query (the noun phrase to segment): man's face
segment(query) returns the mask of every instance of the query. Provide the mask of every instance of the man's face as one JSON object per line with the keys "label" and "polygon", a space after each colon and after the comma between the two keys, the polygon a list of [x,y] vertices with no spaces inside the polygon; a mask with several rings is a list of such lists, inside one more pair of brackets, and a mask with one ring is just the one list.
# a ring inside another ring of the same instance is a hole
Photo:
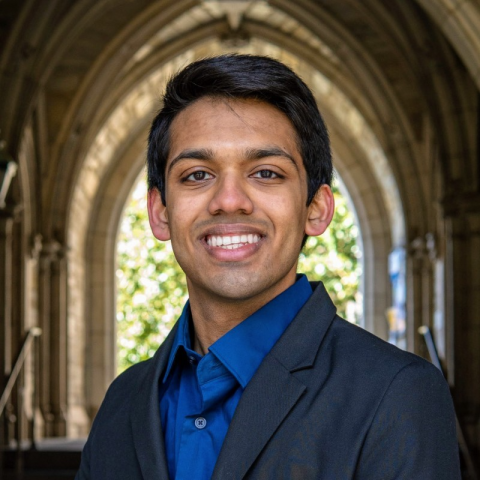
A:
{"label": "man's face", "polygon": [[297,145],[295,130],[286,116],[271,105],[258,101],[203,98],[185,109],[174,119],[170,131],[170,148],[166,169],[166,208],[161,203],[160,194],[155,190],[150,192],[149,205],[150,219],[154,233],[161,240],[171,239],[175,256],[186,274],[190,297],[214,299],[218,301],[235,302],[256,299],[270,300],[294,283],[297,261],[308,218],[306,172]]}

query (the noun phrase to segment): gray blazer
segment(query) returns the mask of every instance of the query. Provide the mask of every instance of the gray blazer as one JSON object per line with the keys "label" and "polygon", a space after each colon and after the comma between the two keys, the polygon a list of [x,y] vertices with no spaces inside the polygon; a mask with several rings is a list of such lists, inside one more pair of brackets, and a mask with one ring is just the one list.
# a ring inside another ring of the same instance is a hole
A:
{"label": "gray blazer", "polygon": [[[428,362],[412,354],[400,350],[340,318],[323,285],[313,283],[314,293],[265,359],[243,393],[228,431],[212,477],[216,480],[239,479],[297,480],[408,480],[460,480],[454,412],[448,387],[440,372]],[[127,370],[113,382],[98,413],[82,455],[82,463],[75,480],[158,480],[169,479],[159,412],[158,382],[166,366],[175,332],[175,327],[154,357]]]}

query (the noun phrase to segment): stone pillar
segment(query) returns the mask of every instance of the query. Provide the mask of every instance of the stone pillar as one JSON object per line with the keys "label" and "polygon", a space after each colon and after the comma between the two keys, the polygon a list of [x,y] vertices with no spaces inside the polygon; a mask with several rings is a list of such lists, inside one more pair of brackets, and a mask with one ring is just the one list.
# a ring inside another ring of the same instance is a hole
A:
{"label": "stone pillar", "polygon": [[421,336],[418,332],[418,328],[423,325],[427,326],[434,331],[435,325],[434,319],[435,315],[435,267],[437,259],[437,251],[435,237],[433,233],[428,233],[423,236],[416,237],[409,245],[407,265],[407,288],[408,292],[407,301],[408,328],[407,333],[407,342],[409,350],[428,359],[429,355]]}
{"label": "stone pillar", "polygon": [[5,381],[11,370],[12,366],[12,283],[11,281],[13,269],[12,262],[12,237],[13,231],[14,215],[11,210],[4,210],[0,209],[0,390],[3,391]]}
{"label": "stone pillar", "polygon": [[14,232],[14,224],[19,220],[22,208],[18,206],[4,209],[0,209],[0,365],[1,385],[4,375],[9,375],[12,367],[13,356],[17,353],[14,347],[15,343],[18,339],[18,331],[14,331],[13,320],[14,322],[13,310],[15,303],[13,296],[14,260],[13,236]]}
{"label": "stone pillar", "polygon": [[[18,354],[20,328],[15,322],[14,309],[16,307],[14,295],[14,282],[14,224],[19,218],[21,207],[8,206],[0,210],[0,393],[2,393],[13,367],[14,355]],[[0,427],[0,443],[9,442],[14,436],[15,425],[8,420],[10,414],[13,414],[11,418],[15,418],[15,410],[14,403],[8,403]],[[15,390],[9,400],[15,402]],[[8,428],[3,429],[4,425]]]}
{"label": "stone pillar", "polygon": [[473,457],[478,459],[480,451],[480,293],[480,197],[463,199],[458,195],[455,207],[446,212],[446,277],[447,307],[446,312],[447,328],[450,333],[448,339],[453,348],[454,354],[453,372],[449,377],[454,386],[453,393],[458,415],[463,426],[467,440],[473,451]]}
{"label": "stone pillar", "polygon": [[54,354],[51,358],[52,382],[52,401],[55,425],[55,434],[58,436],[65,436],[67,431],[66,427],[68,406],[67,403],[67,366],[68,362],[67,355],[67,265],[65,248],[58,249],[51,265],[52,283],[51,289],[52,297],[52,312],[51,337],[51,344]]}
{"label": "stone pillar", "polygon": [[407,318],[407,346],[408,350],[415,353],[419,353],[419,345],[417,333],[417,329],[421,324],[421,288],[422,284],[421,280],[422,250],[422,242],[421,238],[417,238],[409,244],[407,252],[407,276],[406,280],[407,292],[406,312]]}
{"label": "stone pillar", "polygon": [[[42,337],[35,339],[33,351],[25,366],[26,410],[27,416],[30,420],[29,431],[29,435],[36,439],[43,438],[45,431],[44,417],[40,405],[40,387],[43,383],[43,367],[40,360],[41,358],[39,349],[41,348]],[[25,274],[23,287],[25,291],[25,331],[33,327],[40,327],[39,320],[39,297],[40,293],[39,284],[40,277],[39,273],[40,263],[40,258],[42,250],[42,236],[38,234],[32,237],[27,247],[28,255],[26,262]]]}
{"label": "stone pillar", "polygon": [[425,242],[423,236],[419,236],[410,242],[407,257],[407,326],[407,342],[408,350],[418,354],[425,354],[419,337],[418,329],[424,322],[424,309],[425,265]]}
{"label": "stone pillar", "polygon": [[39,277],[39,324],[43,332],[41,339],[40,356],[40,382],[39,386],[40,398],[40,406],[43,416],[45,428],[45,436],[64,436],[66,432],[67,406],[67,362],[66,307],[67,283],[65,249],[60,243],[55,241],[43,242],[40,254]]}

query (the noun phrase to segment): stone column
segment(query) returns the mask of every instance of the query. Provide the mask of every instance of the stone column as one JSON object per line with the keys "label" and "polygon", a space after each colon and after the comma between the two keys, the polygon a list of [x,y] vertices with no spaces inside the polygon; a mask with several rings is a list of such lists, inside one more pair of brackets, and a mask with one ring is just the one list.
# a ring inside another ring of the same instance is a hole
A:
{"label": "stone column", "polygon": [[67,408],[67,366],[68,362],[67,355],[67,273],[66,249],[62,247],[57,250],[51,266],[52,283],[51,290],[52,296],[51,343],[53,354],[51,358],[52,382],[52,402],[55,426],[55,435],[60,436],[66,436]]}
{"label": "stone column", "polygon": [[408,328],[407,332],[408,346],[409,350],[424,357],[429,358],[428,352],[420,335],[418,332],[418,328],[423,325],[427,326],[433,329],[434,325],[434,296],[435,274],[435,264],[437,255],[435,237],[432,233],[428,233],[423,236],[418,236],[409,244],[407,266],[407,288],[408,292],[407,301]]}
{"label": "stone column", "polygon": [[423,307],[424,267],[425,245],[424,238],[420,236],[410,242],[407,257],[407,326],[407,345],[409,350],[417,354],[425,353],[419,340],[418,329],[423,323]]}
{"label": "stone column", "polygon": [[455,207],[446,212],[446,275],[447,309],[446,324],[449,334],[449,344],[453,346],[454,356],[453,372],[450,376],[454,386],[453,393],[458,414],[468,442],[473,449],[473,457],[477,459],[480,452],[480,293],[480,197],[472,198],[462,198],[458,195]]}
{"label": "stone column", "polygon": [[[0,209],[0,394],[2,393],[12,369],[14,360],[13,356],[17,354],[18,348],[19,330],[18,325],[14,325],[14,309],[15,305],[14,292],[14,247],[13,243],[14,233],[14,224],[18,219],[21,211],[21,207],[8,206],[5,208]],[[14,414],[14,408],[13,403],[8,403],[6,408],[5,415],[0,426],[0,444],[4,441],[8,442],[14,435],[13,429],[15,425],[5,420],[10,413]],[[6,430],[2,430],[4,425],[8,425]]]}
{"label": "stone column", "polygon": [[43,416],[46,436],[64,436],[66,432],[67,404],[67,376],[66,297],[67,293],[66,284],[67,283],[65,249],[58,241],[43,242],[40,254],[39,277],[39,323],[43,332],[40,351],[40,406]]}
{"label": "stone column", "polygon": [[11,210],[4,210],[0,209],[0,388],[2,392],[5,384],[5,380],[12,368],[12,271],[12,237],[13,231],[14,215]]}

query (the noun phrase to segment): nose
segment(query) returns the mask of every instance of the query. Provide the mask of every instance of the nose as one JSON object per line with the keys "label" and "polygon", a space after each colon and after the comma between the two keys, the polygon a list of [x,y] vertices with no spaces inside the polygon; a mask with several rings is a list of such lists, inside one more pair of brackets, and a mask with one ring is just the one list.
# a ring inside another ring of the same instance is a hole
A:
{"label": "nose", "polygon": [[241,213],[246,214],[251,214],[253,210],[253,202],[248,194],[247,187],[245,180],[240,178],[236,175],[233,174],[218,180],[215,186],[214,194],[209,205],[209,210],[210,214],[215,215],[220,213],[229,214]]}

